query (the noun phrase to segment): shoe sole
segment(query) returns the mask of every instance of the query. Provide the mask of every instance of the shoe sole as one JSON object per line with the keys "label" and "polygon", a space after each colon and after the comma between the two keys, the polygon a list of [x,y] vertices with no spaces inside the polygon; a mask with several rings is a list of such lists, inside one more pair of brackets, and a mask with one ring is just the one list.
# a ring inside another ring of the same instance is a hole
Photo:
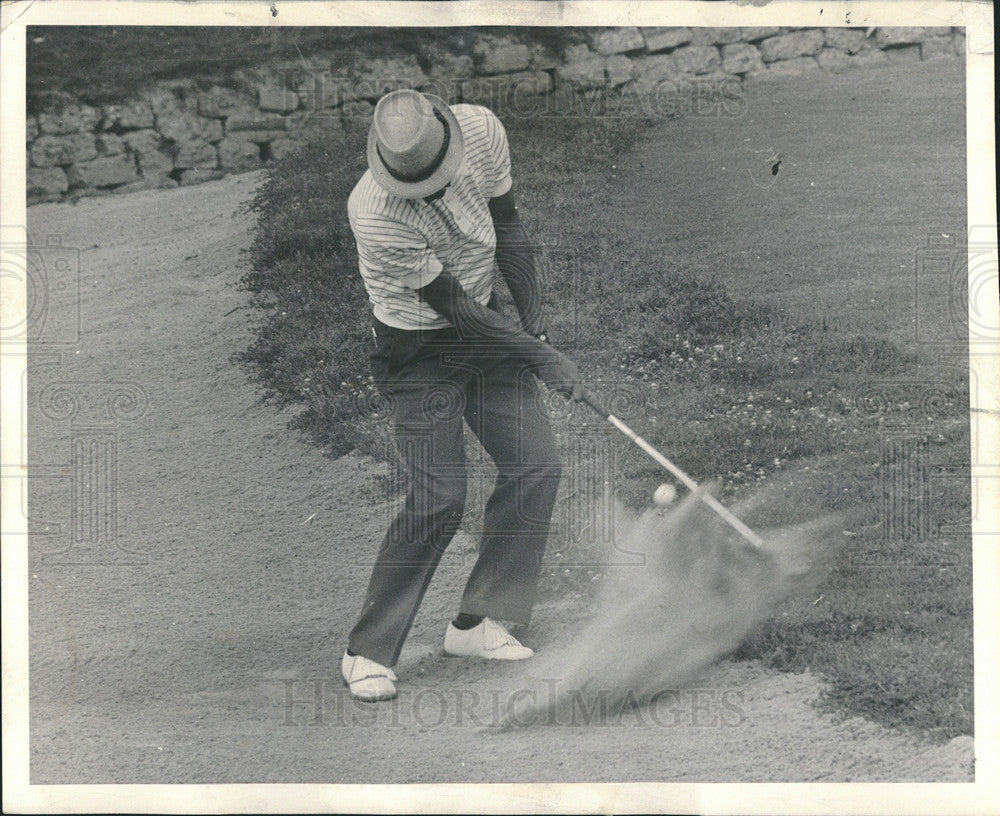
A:
{"label": "shoe sole", "polygon": [[444,649],[443,656],[450,658],[458,658],[462,657],[489,660],[512,662],[529,659],[534,656],[534,653],[521,657],[509,658],[499,657],[495,657],[479,654],[462,654],[449,652]]}
{"label": "shoe sole", "polygon": [[390,701],[396,699],[398,695],[373,697],[364,697],[357,695],[352,692],[351,694],[351,698],[360,702],[371,703]]}
{"label": "shoe sole", "polygon": [[398,696],[398,692],[395,692],[390,696],[365,697],[357,694],[350,690],[350,684],[345,680],[342,681],[344,687],[348,689],[352,699],[362,702],[370,703],[395,700]]}

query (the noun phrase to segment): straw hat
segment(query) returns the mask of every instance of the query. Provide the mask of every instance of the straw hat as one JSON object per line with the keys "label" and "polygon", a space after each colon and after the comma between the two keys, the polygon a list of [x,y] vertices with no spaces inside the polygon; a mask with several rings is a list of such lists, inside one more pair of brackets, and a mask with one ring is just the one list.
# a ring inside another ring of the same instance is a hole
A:
{"label": "straw hat", "polygon": [[369,132],[367,154],[370,171],[378,184],[387,191],[405,198],[422,198],[438,191],[452,180],[464,156],[464,145],[460,125],[446,102],[439,97],[410,90],[399,90],[383,96],[376,105],[373,122]]}

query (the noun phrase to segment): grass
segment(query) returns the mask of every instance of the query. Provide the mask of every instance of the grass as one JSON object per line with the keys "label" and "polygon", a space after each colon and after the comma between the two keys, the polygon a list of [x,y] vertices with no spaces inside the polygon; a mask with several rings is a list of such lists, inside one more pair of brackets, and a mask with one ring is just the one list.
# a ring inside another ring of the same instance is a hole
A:
{"label": "grass", "polygon": [[[314,56],[329,57],[331,68],[341,68],[359,52],[374,57],[414,55],[426,72],[433,69],[433,57],[441,52],[472,55],[473,38],[471,28],[394,28],[233,26],[229,27],[163,26],[30,26],[27,31],[26,63],[29,67],[26,80],[28,114],[37,113],[43,105],[58,103],[60,93],[72,94],[95,106],[128,100],[147,85],[159,80],[194,78],[205,87],[217,82],[228,82],[239,69],[274,68]],[[533,38],[559,50],[565,43],[582,41],[582,29],[557,28],[531,31]],[[478,28],[480,32],[518,36],[520,28]]]}
{"label": "grass", "polygon": [[[792,599],[736,653],[783,670],[817,672],[829,683],[825,706],[941,738],[973,733],[970,499],[962,465],[969,459],[967,375],[938,361],[934,348],[911,336],[913,255],[931,233],[964,231],[963,138],[952,100],[961,99],[961,75],[922,65],[902,72],[865,73],[748,91],[748,112],[742,120],[685,117],[656,122],[597,117],[507,118],[520,208],[539,244],[550,329],[599,390],[640,395],[624,418],[699,480],[719,479],[727,502],[750,495],[763,486],[783,485],[782,498],[768,508],[767,523],[778,525],[829,512],[842,513],[844,536],[818,597]],[[255,342],[241,358],[277,403],[299,406],[293,423],[335,456],[353,448],[384,456],[386,437],[366,371],[367,314],[344,210],[347,194],[362,170],[362,128],[322,134],[275,170],[250,207],[261,216],[245,284],[261,308]],[[930,535],[908,530],[886,537],[882,493],[899,464],[882,456],[891,440],[901,435],[916,440],[927,461],[947,475],[934,479]],[[663,473],[622,444],[615,491],[631,506],[644,506]],[[778,185],[761,189],[745,182],[761,155],[776,144],[788,151]],[[546,578],[546,592],[581,591],[596,575],[556,560]],[[923,151],[938,157],[914,168],[911,157]],[[917,295],[938,304],[943,293],[933,287]],[[886,394],[877,401],[863,397],[874,384]],[[945,325],[936,328],[939,345],[949,338]],[[576,421],[557,422],[561,434]]]}
{"label": "grass", "polygon": [[[405,33],[395,29],[359,30],[353,28],[299,27],[91,26],[33,26],[28,28],[26,63],[39,68],[27,72],[28,113],[34,112],[46,99],[60,93],[76,94],[91,104],[115,103],[131,98],[145,86],[158,80],[196,77],[203,85],[228,81],[236,70],[277,65],[322,53],[348,53],[362,35],[374,53],[388,49],[410,51]],[[446,30],[423,30],[420,41],[424,47],[460,47],[461,40]]]}

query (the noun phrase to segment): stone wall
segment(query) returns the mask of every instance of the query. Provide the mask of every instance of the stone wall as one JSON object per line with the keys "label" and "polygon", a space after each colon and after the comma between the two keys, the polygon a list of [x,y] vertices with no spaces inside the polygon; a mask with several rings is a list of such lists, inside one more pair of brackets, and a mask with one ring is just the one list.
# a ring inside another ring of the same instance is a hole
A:
{"label": "stone wall", "polygon": [[375,100],[392,88],[413,87],[439,94],[451,101],[470,101],[498,108],[525,100],[553,100],[604,94],[633,95],[678,94],[693,82],[766,80],[811,72],[838,71],[898,62],[962,57],[966,48],[961,28],[639,28],[592,29],[557,47],[546,41],[476,33],[470,53],[433,55],[359,53],[347,69],[332,70],[334,55],[314,55],[295,63],[237,72],[225,87],[190,79],[160,83],[125,103],[97,107],[64,95],[51,96],[26,122],[28,202],[33,203],[86,195],[187,185],[266,166],[287,154],[311,127],[369,117]]}

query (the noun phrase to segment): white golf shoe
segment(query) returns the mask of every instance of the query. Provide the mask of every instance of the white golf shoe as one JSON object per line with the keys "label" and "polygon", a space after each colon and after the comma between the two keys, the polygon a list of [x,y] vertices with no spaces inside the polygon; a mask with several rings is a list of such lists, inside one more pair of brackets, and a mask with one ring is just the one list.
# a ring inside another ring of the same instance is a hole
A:
{"label": "white golf shoe", "polygon": [[394,684],[398,679],[392,669],[361,656],[350,656],[345,651],[341,666],[344,682],[349,688],[352,697],[365,702],[373,702],[393,699],[398,695]]}
{"label": "white golf shoe", "polygon": [[447,656],[476,657],[488,659],[509,660],[520,660],[532,657],[534,653],[532,649],[524,646],[499,623],[488,617],[471,629],[461,630],[456,627],[450,622],[445,633],[444,650]]}

